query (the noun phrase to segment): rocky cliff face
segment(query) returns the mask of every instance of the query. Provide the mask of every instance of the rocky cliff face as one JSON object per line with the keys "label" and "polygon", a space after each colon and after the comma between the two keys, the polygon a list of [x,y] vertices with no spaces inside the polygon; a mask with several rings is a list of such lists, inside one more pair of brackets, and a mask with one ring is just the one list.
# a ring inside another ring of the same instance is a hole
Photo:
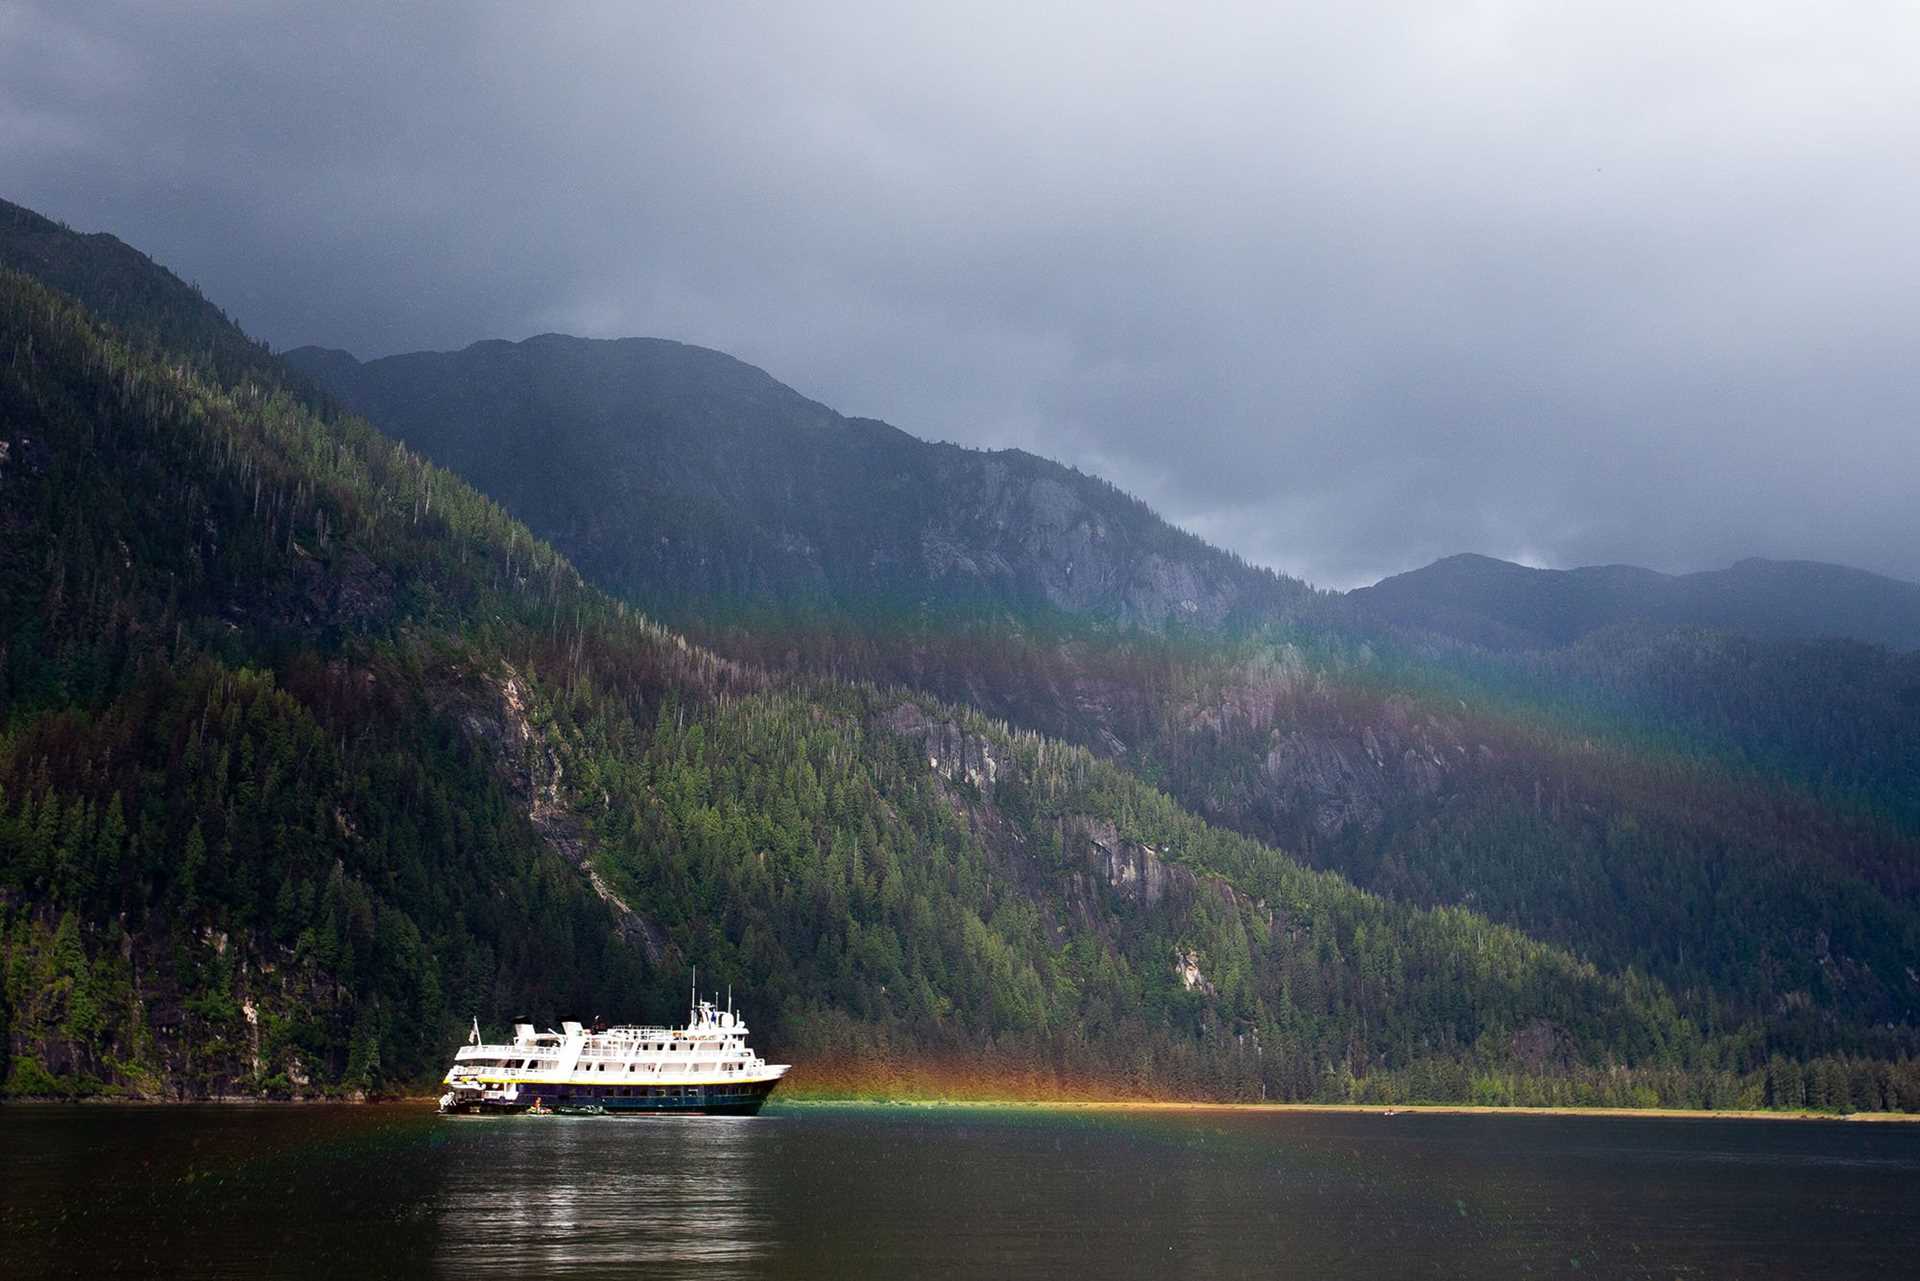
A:
{"label": "rocky cliff face", "polygon": [[[1058,850],[1049,855],[1032,846],[998,807],[997,785],[1018,782],[1016,768],[993,738],[955,721],[932,716],[918,703],[903,702],[875,721],[875,729],[905,739],[926,755],[927,768],[949,784],[966,784],[947,791],[947,800],[997,855],[1002,873],[1033,886],[1058,886],[1063,893],[1034,895],[1038,901],[1057,900],[1062,916],[1049,923],[1056,938],[1065,940],[1075,929],[1117,942],[1136,932],[1183,937],[1200,911],[1258,922],[1271,931],[1277,916],[1264,902],[1249,899],[1228,880],[1182,863],[1167,849],[1124,836],[1111,820],[1089,815],[1064,816],[1057,824]],[[1211,1001],[1219,991],[1204,967],[1212,963],[1200,947],[1184,941],[1173,947],[1162,972],[1186,991]]]}
{"label": "rocky cliff face", "polygon": [[1379,831],[1391,812],[1429,811],[1442,804],[1466,771],[1495,762],[1499,753],[1473,718],[1445,713],[1402,694],[1372,694],[1311,669],[1296,648],[1285,646],[1243,664],[1206,698],[1175,709],[1170,720],[1176,736],[1257,761],[1256,771],[1239,789],[1214,793],[1210,812],[1296,849],[1310,849],[1323,842],[1369,836]]}
{"label": "rocky cliff face", "polygon": [[1335,837],[1350,829],[1371,833],[1379,828],[1389,805],[1437,797],[1468,750],[1456,726],[1430,716],[1413,716],[1407,700],[1386,700],[1377,722],[1350,726],[1330,734],[1323,729],[1273,729],[1261,768],[1276,809],[1322,837]]}
{"label": "rocky cliff face", "polygon": [[1254,612],[1281,595],[1265,577],[1198,544],[1163,551],[1152,544],[1167,532],[1160,521],[1094,482],[1032,457],[951,450],[936,469],[936,486],[954,499],[935,511],[921,536],[922,572],[929,581],[959,580],[993,588],[1014,599],[1029,599],[1069,615],[1109,618],[1121,624],[1157,630],[1172,622],[1215,628],[1240,612]]}
{"label": "rocky cliff face", "polygon": [[595,848],[592,832],[567,784],[563,746],[534,721],[531,689],[511,664],[502,663],[499,671],[454,693],[451,707],[463,732],[489,754],[496,774],[525,809],[528,820],[547,847],[580,872],[595,893],[612,910],[616,934],[642,949],[650,966],[659,966],[669,959],[670,945],[663,930],[614,891],[592,862]]}
{"label": "rocky cliff face", "polygon": [[966,782],[976,789],[989,790],[999,777],[1001,768],[992,740],[953,720],[931,717],[917,703],[903,702],[880,720],[880,728],[915,743],[926,756],[928,768],[951,782]]}
{"label": "rocky cliff face", "polygon": [[[73,961],[85,949],[73,916],[31,910],[0,890],[0,910],[15,915],[4,941],[14,991],[0,1060],[10,1091],[22,1095],[70,1095],[78,1081],[124,1096],[152,1099],[260,1098],[263,1088],[280,1097],[302,1097],[321,1073],[311,1054],[281,1034],[268,1039],[265,1024],[286,1028],[291,1011],[302,1010],[322,1019],[352,1004],[349,997],[327,976],[302,963],[293,950],[259,933],[202,929],[195,941],[230,976],[229,999],[216,1007],[186,994],[180,982],[176,941],[164,928],[113,929],[110,941],[82,966]],[[124,1027],[117,1054],[102,1054],[91,1035],[103,1026]]]}

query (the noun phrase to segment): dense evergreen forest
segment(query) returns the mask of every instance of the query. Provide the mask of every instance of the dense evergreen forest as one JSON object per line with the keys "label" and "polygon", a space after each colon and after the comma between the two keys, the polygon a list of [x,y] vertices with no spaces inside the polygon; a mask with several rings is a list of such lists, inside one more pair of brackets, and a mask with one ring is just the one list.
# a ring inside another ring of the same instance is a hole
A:
{"label": "dense evergreen forest", "polygon": [[[887,1087],[931,1067],[1005,1085],[1218,1097],[1907,1108],[1920,1106],[1900,965],[1915,956],[1907,821],[1869,787],[1752,784],[1716,750],[1681,755],[1686,791],[1664,758],[1568,745],[1564,726],[1612,714],[1605,699],[1525,720],[1496,714],[1537,697],[1456,664],[1440,682],[1343,643],[1007,642],[1000,626],[951,647],[1028,673],[1070,652],[1071,680],[1125,683],[1066,743],[927,692],[994,669],[922,648],[918,682],[890,646],[818,644],[818,664],[741,630],[731,659],[656,626],[583,582],[562,556],[468,486],[264,364],[196,343],[207,305],[171,292],[110,324],[38,279],[8,271],[0,279],[0,1074],[10,1094],[278,1095],[414,1086],[434,1077],[468,1020],[670,1017],[691,967],[741,993],[769,1048],[823,1082]],[[1390,720],[1411,748],[1483,762],[1465,805],[1358,808],[1338,827],[1260,809],[1276,732],[1331,725],[1359,738]],[[1370,893],[1323,865],[1340,840],[1405,873]],[[1451,861],[1394,859],[1394,836],[1444,819],[1460,851]],[[1673,916],[1608,921],[1598,884],[1630,906],[1672,899]],[[58,280],[88,302],[119,276],[75,267]],[[1780,921],[1781,937],[1739,929],[1739,913]],[[1478,718],[1450,711],[1471,681]],[[1089,751],[1118,728],[1128,750]],[[1691,919],[1726,893],[1725,915]]]}
{"label": "dense evergreen forest", "polygon": [[785,671],[829,671],[911,683],[1089,746],[1177,797],[1192,811],[1399,901],[1468,907],[1614,969],[1637,968],[1683,991],[1713,992],[1725,1011],[1764,1022],[1771,1038],[1797,1052],[1910,1053],[1919,991],[1910,971],[1919,952],[1920,732],[1903,709],[1920,676],[1920,658],[1849,642],[1766,642],[1688,629],[1600,633],[1567,650],[1509,656],[1427,638],[1299,625],[1221,640],[1111,633],[1054,619],[1045,624],[870,629],[824,620],[714,627],[702,635],[718,649]]}
{"label": "dense evergreen forest", "polygon": [[1914,638],[1920,588],[1836,566],[1760,561],[1677,578],[1622,566],[1556,573],[1463,556],[1343,597],[1255,574],[1169,528],[1143,506],[1038,459],[929,445],[883,424],[846,419],[723,354],[652,340],[599,342],[552,336],[359,363],[344,353],[295,352],[302,369],[391,430],[462,471],[572,558],[595,583],[635,603],[672,610],[674,625],[710,648],[766,670],[906,685],[1086,747],[1172,794],[1193,811],[1401,902],[1468,907],[1614,970],[1632,967],[1761,1025],[1793,1054],[1913,1052],[1920,952],[1920,654],[1857,640]]}

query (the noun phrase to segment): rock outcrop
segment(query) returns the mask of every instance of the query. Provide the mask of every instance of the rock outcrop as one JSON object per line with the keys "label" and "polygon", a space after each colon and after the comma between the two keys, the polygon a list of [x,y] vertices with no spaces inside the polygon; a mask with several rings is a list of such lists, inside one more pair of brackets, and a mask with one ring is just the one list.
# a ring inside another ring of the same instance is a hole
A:
{"label": "rock outcrop", "polygon": [[564,787],[565,771],[562,747],[533,722],[530,691],[513,666],[503,663],[499,673],[478,680],[492,697],[474,697],[467,688],[457,698],[456,716],[465,734],[486,746],[502,779],[526,807],[526,817],[548,847],[581,872],[599,898],[614,912],[616,932],[627,942],[640,946],[652,966],[667,961],[670,945],[663,930],[618,895],[591,862],[594,848],[590,826],[575,808]]}
{"label": "rock outcrop", "polygon": [[925,753],[929,768],[951,782],[965,782],[977,789],[990,789],[999,778],[1001,765],[995,754],[996,749],[990,738],[970,731],[955,721],[929,717],[918,704],[903,701],[879,722],[886,731],[917,743]]}

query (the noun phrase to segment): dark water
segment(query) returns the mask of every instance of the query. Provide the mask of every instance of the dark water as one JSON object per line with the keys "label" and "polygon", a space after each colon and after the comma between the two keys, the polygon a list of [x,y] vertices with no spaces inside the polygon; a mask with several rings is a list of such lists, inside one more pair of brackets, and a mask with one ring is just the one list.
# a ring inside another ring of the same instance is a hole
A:
{"label": "dark water", "polygon": [[1652,1119],[789,1107],[754,1118],[439,1119],[422,1108],[86,1108],[0,1107],[0,1275],[313,1276],[1057,1277],[1366,1276],[1870,1277],[1920,1274],[1920,1126]]}

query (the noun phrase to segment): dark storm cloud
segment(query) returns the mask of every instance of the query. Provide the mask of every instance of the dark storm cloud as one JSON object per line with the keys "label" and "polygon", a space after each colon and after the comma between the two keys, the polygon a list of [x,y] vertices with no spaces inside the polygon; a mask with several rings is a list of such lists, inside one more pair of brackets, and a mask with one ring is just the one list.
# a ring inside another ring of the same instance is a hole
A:
{"label": "dark storm cloud", "polygon": [[0,13],[0,192],[87,229],[110,228],[191,278],[276,346],[320,341],[368,355],[545,331],[674,336],[730,350],[843,411],[881,416],[923,436],[1031,448],[1106,474],[1216,541],[1319,582],[1346,585],[1463,549],[1560,564],[1621,560],[1684,569],[1751,554],[1826,557],[1920,579],[1917,259],[1910,228],[1920,224],[1920,16],[1908,6],[1665,5],[1600,5],[641,5],[15,5]]}

